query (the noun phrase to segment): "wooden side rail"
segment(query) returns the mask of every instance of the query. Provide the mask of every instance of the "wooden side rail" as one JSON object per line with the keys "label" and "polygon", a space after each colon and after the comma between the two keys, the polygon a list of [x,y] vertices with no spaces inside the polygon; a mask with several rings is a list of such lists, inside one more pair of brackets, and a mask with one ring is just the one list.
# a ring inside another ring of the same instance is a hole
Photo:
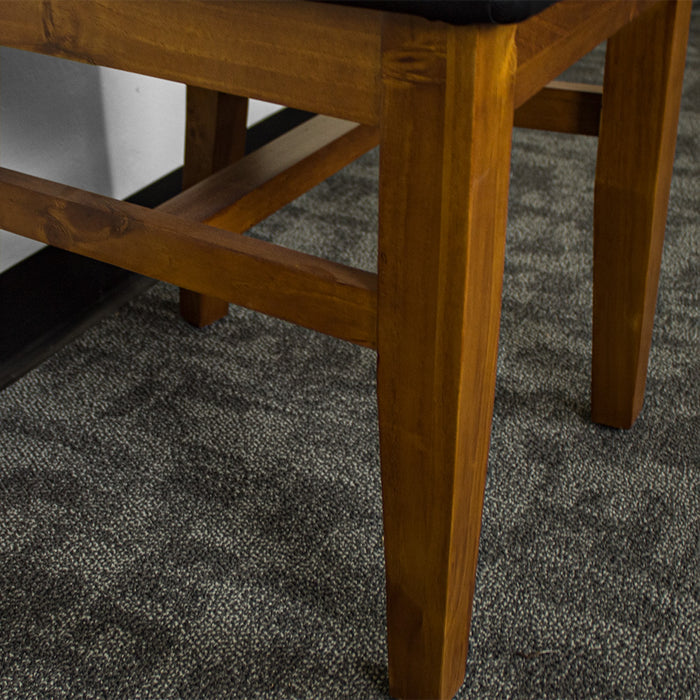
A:
{"label": "wooden side rail", "polygon": [[518,64],[514,102],[517,109],[550,82],[554,80],[565,70],[636,17],[654,5],[659,0],[627,0],[620,2],[605,0],[563,0],[518,25],[516,37]]}
{"label": "wooden side rail", "polygon": [[143,2],[84,2],[80,0],[3,0],[0,4],[0,45],[9,46],[154,76],[232,94],[256,98],[363,123],[378,123],[381,13],[310,2],[173,2],[166,0]]}
{"label": "wooden side rail", "polygon": [[376,347],[376,275],[248,237],[236,236],[217,228],[185,220],[162,211],[153,210],[5,169],[0,168],[0,227],[30,238],[134,271],[138,273],[219,298],[365,346]]}
{"label": "wooden side rail", "polygon": [[[385,13],[322,3],[290,2],[189,3],[158,0],[146,3],[103,2],[87,5],[80,0],[0,0],[0,45],[147,74],[223,92],[262,99],[367,124],[378,124],[381,95],[381,29]],[[576,61],[652,4],[655,0],[629,0],[622,3],[611,0],[564,0],[517,26],[518,61],[514,105],[522,105]],[[184,35],[178,28],[185,26],[196,28]],[[154,48],[168,46],[167,52]]]}
{"label": "wooden side rail", "polygon": [[598,86],[555,81],[540,91],[515,111],[514,124],[519,127],[567,133],[598,136],[602,103],[602,86]]}
{"label": "wooden side rail", "polygon": [[333,174],[379,143],[379,129],[325,116],[316,116],[235,163],[217,172],[160,206],[160,210],[195,221],[202,222],[237,233],[242,233]]}
{"label": "wooden side rail", "polygon": [[[222,168],[206,162],[203,168],[194,155],[189,161],[186,154],[183,184],[188,189],[161,207],[163,211],[238,233],[242,233],[280,208],[333,174],[353,160],[378,144],[379,129],[325,116],[316,116],[234,164]],[[229,302],[182,289],[180,295],[180,311],[184,319],[200,328],[226,315]],[[191,93],[199,92],[220,102],[223,98],[238,99],[198,88],[188,88],[188,113]],[[204,182],[202,176],[207,169],[216,173]],[[192,178],[188,164],[198,173],[198,178]],[[218,140],[210,139],[209,145],[213,146]],[[216,115],[220,110],[211,110]]]}

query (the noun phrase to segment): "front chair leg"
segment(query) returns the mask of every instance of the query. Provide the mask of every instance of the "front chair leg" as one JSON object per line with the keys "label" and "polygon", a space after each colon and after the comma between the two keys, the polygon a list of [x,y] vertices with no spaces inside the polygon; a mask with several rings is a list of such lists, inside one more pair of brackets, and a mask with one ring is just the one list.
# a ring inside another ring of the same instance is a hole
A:
{"label": "front chair leg", "polygon": [[[197,87],[187,86],[185,153],[183,176],[183,191],[220,169],[243,157],[245,153],[246,127],[248,102],[247,98],[222,93]],[[227,314],[228,306],[227,301],[185,289],[180,289],[180,313],[185,320],[198,327],[209,325]]]}
{"label": "front chair leg", "polygon": [[464,676],[491,425],[500,316],[510,162],[515,60],[513,27],[447,27],[397,16],[386,19],[383,34],[383,99],[381,117],[379,274],[378,283],[378,391],[386,561],[390,690],[395,697],[450,698],[458,690]]}
{"label": "front chair leg", "polygon": [[643,14],[608,41],[595,189],[592,394],[592,417],[594,421],[620,428],[628,428],[634,423],[643,403],[675,146],[689,24],[692,2],[664,2]]}

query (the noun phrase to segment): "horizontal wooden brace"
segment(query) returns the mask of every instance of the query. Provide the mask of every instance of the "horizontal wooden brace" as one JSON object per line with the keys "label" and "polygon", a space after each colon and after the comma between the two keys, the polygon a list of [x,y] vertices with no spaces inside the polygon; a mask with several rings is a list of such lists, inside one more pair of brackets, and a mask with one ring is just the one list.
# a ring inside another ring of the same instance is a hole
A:
{"label": "horizontal wooden brace", "polygon": [[514,103],[517,109],[577,61],[632,20],[662,0],[582,0],[561,0],[542,12],[531,17],[518,25],[516,39],[518,58]]}
{"label": "horizontal wooden brace", "polygon": [[378,122],[381,13],[324,3],[275,1],[211,2],[175,2],[171,0],[122,1],[48,0],[0,0],[0,44],[27,50],[163,78],[213,90],[250,97],[369,124]]}
{"label": "horizontal wooden brace", "polygon": [[183,219],[162,211],[148,209],[6,169],[0,167],[0,227],[30,238],[259,311],[365,346],[376,347],[376,275],[248,237],[233,235],[220,229]]}
{"label": "horizontal wooden brace", "polygon": [[519,127],[585,135],[598,135],[602,102],[602,86],[554,81],[515,110],[514,125]]}
{"label": "horizontal wooden brace", "polygon": [[[311,2],[173,2],[169,0],[90,2],[79,0],[0,0],[0,45],[151,75],[223,92],[261,99],[376,126],[380,119],[382,23],[402,20],[398,15],[366,9]],[[518,62],[514,104],[519,107],[580,58],[658,0],[596,0],[563,0],[518,25],[516,38]],[[467,36],[472,27],[449,28]]]}
{"label": "horizontal wooden brace", "polygon": [[210,176],[158,207],[163,211],[191,220],[205,223],[237,233],[242,233],[333,174],[379,143],[378,128],[320,115],[298,126],[240,160]]}

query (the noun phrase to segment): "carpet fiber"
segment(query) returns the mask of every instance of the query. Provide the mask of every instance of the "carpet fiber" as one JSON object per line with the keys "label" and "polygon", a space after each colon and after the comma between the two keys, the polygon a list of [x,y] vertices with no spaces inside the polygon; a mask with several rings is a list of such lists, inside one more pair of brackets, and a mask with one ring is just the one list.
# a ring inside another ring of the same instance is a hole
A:
{"label": "carpet fiber", "polygon": [[[198,332],[177,319],[177,290],[160,283],[0,394],[0,698],[386,698],[387,690],[381,507],[373,353],[239,308],[212,327]],[[516,131],[496,401],[467,675],[459,698],[700,698],[700,147],[700,15],[695,7],[646,401],[639,423],[625,433],[589,423],[592,189],[596,139]],[[376,255],[377,152],[372,152],[256,228],[256,236],[371,269]],[[602,50],[574,69],[573,78],[599,75]]]}

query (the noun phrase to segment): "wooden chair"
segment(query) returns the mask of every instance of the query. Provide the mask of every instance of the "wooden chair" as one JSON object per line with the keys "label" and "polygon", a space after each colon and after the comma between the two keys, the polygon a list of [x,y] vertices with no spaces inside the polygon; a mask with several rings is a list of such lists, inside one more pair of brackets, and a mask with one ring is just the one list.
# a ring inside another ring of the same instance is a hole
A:
{"label": "wooden chair", "polygon": [[[464,678],[494,391],[513,123],[570,132],[600,133],[595,191],[592,419],[613,426],[630,427],[642,405],[670,182],[691,3],[687,1],[564,0],[516,24],[448,24],[409,14],[315,2],[272,3],[51,0],[0,1],[0,44],[184,82],[189,86],[185,179],[189,189],[154,211],[0,168],[0,227],[184,287],[183,309],[199,325],[218,317],[230,301],[378,350],[378,392],[385,530],[390,692],[401,697],[452,697]],[[378,273],[372,274],[237,235],[376,144],[381,144]],[[314,111],[320,115],[256,153],[240,159],[248,96]],[[600,91],[548,83],[580,57],[609,37],[601,108]]]}

